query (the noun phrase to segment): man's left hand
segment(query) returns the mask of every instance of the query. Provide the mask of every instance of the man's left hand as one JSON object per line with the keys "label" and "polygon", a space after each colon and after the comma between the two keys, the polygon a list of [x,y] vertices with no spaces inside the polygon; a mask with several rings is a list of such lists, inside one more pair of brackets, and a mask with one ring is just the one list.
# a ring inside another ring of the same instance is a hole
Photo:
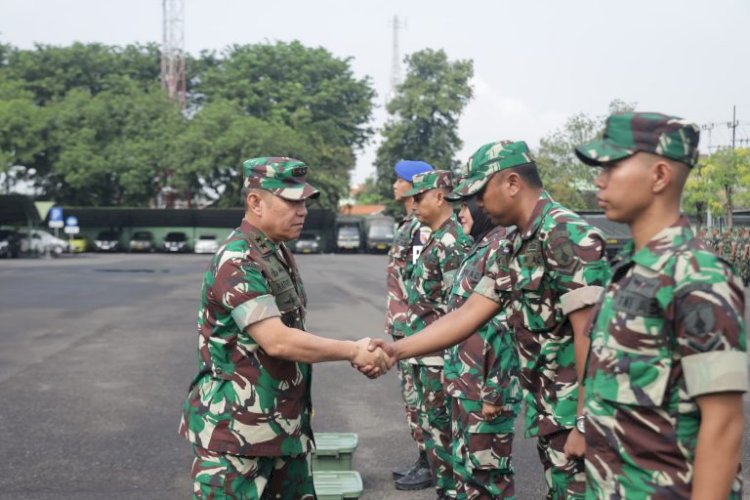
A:
{"label": "man's left hand", "polygon": [[583,458],[586,450],[585,437],[576,429],[572,429],[569,433],[564,447],[564,451],[566,458]]}

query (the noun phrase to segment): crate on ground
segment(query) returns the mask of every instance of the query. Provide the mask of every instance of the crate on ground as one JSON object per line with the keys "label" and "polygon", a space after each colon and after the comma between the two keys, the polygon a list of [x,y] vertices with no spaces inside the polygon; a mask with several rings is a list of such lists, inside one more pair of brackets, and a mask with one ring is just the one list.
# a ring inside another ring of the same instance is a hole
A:
{"label": "crate on ground", "polygon": [[313,471],[347,471],[352,469],[352,458],[358,444],[358,436],[354,433],[315,433],[315,439],[316,449],[313,454],[312,461],[312,467]]}
{"label": "crate on ground", "polygon": [[338,500],[359,499],[363,491],[363,484],[360,474],[356,471],[313,471],[313,478],[316,495],[318,500]]}

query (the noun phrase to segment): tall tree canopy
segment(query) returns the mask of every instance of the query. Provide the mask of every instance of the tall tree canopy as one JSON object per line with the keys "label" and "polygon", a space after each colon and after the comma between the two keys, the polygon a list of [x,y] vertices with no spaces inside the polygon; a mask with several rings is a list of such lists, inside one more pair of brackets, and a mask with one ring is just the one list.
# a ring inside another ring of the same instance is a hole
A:
{"label": "tall tree canopy", "polygon": [[311,165],[311,179],[321,187],[323,205],[333,207],[348,188],[348,175],[355,163],[355,154],[373,133],[369,127],[374,91],[368,78],[355,78],[348,59],[337,58],[323,48],[308,48],[297,42],[233,46],[220,55],[206,51],[196,58],[188,57],[188,113],[182,113],[178,106],[165,98],[159,87],[160,53],[156,44],[119,47],[77,43],[68,47],[37,46],[31,51],[0,44],[0,119],[7,117],[0,126],[0,172],[8,185],[13,182],[10,171],[34,172],[33,179],[42,197],[52,197],[60,203],[83,205],[153,205],[164,188],[177,190],[183,198],[226,206],[240,206],[241,161],[255,155],[288,155],[301,158]]}
{"label": "tall tree canopy", "polygon": [[392,195],[392,185],[395,180],[393,165],[401,159],[417,159],[425,161],[440,169],[454,169],[459,163],[455,156],[462,146],[462,142],[458,135],[458,122],[462,112],[472,96],[470,80],[473,75],[473,64],[471,60],[450,61],[444,51],[426,49],[407,56],[405,79],[387,106],[387,110],[391,116],[382,130],[383,140],[377,151],[375,163],[377,172],[378,192],[389,199]]}

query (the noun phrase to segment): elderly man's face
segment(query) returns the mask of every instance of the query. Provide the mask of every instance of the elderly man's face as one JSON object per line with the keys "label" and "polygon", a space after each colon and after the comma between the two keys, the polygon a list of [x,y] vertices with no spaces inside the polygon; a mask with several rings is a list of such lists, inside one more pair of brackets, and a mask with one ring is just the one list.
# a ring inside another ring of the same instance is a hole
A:
{"label": "elderly man's face", "polygon": [[299,237],[308,211],[306,207],[305,200],[287,200],[268,192],[264,192],[261,198],[260,229],[274,242],[288,241]]}

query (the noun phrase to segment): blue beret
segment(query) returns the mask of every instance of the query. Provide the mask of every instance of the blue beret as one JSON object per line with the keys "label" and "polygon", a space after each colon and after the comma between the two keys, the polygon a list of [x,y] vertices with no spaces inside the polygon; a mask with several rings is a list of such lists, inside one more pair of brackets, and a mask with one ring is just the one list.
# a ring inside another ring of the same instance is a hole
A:
{"label": "blue beret", "polygon": [[434,170],[432,166],[423,161],[413,160],[401,160],[393,167],[397,175],[408,182],[412,182],[414,175]]}

